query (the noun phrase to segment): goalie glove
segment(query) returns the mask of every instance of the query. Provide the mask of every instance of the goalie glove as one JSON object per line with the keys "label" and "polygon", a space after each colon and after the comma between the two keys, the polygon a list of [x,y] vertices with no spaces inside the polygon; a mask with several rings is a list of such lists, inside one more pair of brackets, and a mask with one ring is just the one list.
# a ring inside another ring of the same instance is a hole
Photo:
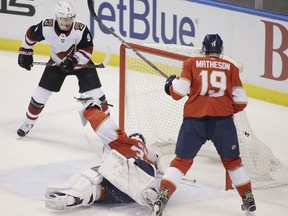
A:
{"label": "goalie glove", "polygon": [[69,55],[65,57],[61,63],[60,66],[61,71],[65,74],[67,74],[73,71],[75,67],[75,64],[79,63],[78,62],[76,58],[70,55]]}
{"label": "goalie glove", "polygon": [[33,50],[31,49],[26,49],[22,47],[19,48],[18,61],[18,65],[23,68],[25,68],[25,69],[30,71],[32,66],[33,66]]}
{"label": "goalie glove", "polygon": [[164,89],[166,93],[166,94],[170,95],[170,90],[169,89],[172,84],[172,82],[176,77],[176,75],[172,75],[166,80],[165,84]]}

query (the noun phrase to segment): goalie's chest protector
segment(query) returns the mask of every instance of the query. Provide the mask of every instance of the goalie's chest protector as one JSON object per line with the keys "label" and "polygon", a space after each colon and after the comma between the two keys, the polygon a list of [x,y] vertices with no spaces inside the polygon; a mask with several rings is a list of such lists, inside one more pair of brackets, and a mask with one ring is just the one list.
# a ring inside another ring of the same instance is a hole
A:
{"label": "goalie's chest protector", "polygon": [[47,19],[43,21],[43,35],[46,41],[50,44],[51,48],[51,57],[55,62],[59,64],[66,55],[71,54],[71,52],[75,52],[76,48],[76,47],[80,42],[82,40],[83,34],[85,27],[85,25],[78,22],[74,22],[72,28],[69,32],[65,33],[61,33],[55,30],[55,27],[56,23],[54,19]]}

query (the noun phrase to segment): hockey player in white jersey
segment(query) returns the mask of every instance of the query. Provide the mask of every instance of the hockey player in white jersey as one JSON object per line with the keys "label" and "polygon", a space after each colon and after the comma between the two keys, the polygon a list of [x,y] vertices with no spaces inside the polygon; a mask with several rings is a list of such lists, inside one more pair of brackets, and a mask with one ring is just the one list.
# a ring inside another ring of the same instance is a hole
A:
{"label": "hockey player in white jersey", "polygon": [[[38,24],[31,26],[27,31],[25,37],[19,50],[18,60],[18,64],[23,68],[30,70],[33,65],[33,48],[36,43],[44,40],[51,45],[51,51],[49,63],[45,68],[38,85],[31,98],[26,114],[26,120],[17,131],[17,133],[20,137],[24,137],[32,128],[39,116],[49,98],[53,92],[59,92],[67,75],[74,75],[78,78],[79,92],[82,93],[87,92],[95,98],[99,98],[102,102],[103,110],[109,113],[105,95],[101,88],[101,83],[97,73],[96,68],[90,67],[95,64],[92,62],[91,57],[93,50],[93,42],[91,33],[86,25],[76,20],[76,14],[72,4],[68,1],[60,1],[56,4],[54,17],[44,19]],[[85,65],[80,68],[74,65]],[[85,66],[86,64],[91,66],[89,67]]]}

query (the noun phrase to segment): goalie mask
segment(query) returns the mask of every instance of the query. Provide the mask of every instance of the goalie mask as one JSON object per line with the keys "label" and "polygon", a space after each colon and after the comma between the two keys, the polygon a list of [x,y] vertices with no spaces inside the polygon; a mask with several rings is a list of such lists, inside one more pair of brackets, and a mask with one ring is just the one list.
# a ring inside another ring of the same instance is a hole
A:
{"label": "goalie mask", "polygon": [[143,143],[143,144],[147,144],[146,143],[145,139],[143,135],[139,133],[134,133],[130,135],[129,134],[129,138],[138,140],[139,141]]}
{"label": "goalie mask", "polygon": [[223,42],[221,38],[218,34],[207,34],[204,39],[202,43],[202,49],[203,53],[207,54],[212,53],[217,53],[221,54],[223,50]]}
{"label": "goalie mask", "polygon": [[56,4],[55,11],[56,11],[55,13],[56,19],[61,30],[66,31],[70,30],[73,24],[76,14],[72,5],[69,1],[60,1]]}

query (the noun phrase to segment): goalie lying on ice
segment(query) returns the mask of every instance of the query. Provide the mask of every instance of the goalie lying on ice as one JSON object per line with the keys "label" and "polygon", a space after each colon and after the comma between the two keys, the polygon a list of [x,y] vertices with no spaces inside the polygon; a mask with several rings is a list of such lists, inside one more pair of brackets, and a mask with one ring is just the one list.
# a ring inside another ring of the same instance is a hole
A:
{"label": "goalie lying on ice", "polygon": [[101,165],[96,167],[80,171],[74,175],[63,184],[49,186],[45,195],[47,208],[58,210],[81,206],[89,206],[95,203],[125,203],[136,202],[141,205],[150,207],[154,202],[157,195],[156,191],[159,185],[156,179],[157,169],[157,163],[159,159],[157,154],[147,147],[143,135],[136,133],[129,136],[116,125],[112,118],[101,110],[101,102],[97,99],[87,96],[83,96],[77,99],[83,104],[84,108],[80,111],[80,115],[84,124],[88,121],[95,132],[103,142],[103,153]]}

